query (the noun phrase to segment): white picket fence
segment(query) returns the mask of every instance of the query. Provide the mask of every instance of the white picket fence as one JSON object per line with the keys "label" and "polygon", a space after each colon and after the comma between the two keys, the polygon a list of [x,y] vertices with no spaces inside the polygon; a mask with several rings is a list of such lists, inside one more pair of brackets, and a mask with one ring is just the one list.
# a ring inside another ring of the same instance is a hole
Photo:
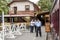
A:
{"label": "white picket fence", "polygon": [[25,31],[26,29],[26,24],[24,23],[19,24],[21,23],[10,24],[8,23],[6,24],[5,25],[5,37],[8,38],[15,38],[16,36],[14,35],[22,35],[22,32],[20,31]]}

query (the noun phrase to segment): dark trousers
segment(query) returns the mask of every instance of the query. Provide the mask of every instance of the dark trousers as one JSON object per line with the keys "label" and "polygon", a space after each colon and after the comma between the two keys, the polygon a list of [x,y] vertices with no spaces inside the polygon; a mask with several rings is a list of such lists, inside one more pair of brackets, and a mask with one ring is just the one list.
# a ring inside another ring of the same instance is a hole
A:
{"label": "dark trousers", "polygon": [[34,27],[32,26],[30,26],[30,32],[34,33],[33,32]]}
{"label": "dark trousers", "polygon": [[36,38],[38,36],[38,32],[41,38],[42,35],[41,34],[41,27],[36,27]]}
{"label": "dark trousers", "polygon": [[34,26],[35,28],[35,33],[36,31],[36,26]]}

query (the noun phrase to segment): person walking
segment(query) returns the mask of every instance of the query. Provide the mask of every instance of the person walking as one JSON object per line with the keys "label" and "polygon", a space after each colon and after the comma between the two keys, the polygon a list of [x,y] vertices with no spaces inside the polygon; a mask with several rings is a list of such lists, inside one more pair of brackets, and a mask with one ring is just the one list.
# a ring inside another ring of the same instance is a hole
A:
{"label": "person walking", "polygon": [[34,25],[34,20],[32,19],[30,23],[30,32],[33,33]]}
{"label": "person walking", "polygon": [[41,34],[41,26],[42,24],[40,20],[38,18],[35,23],[36,27],[36,37],[38,37],[38,32],[41,38],[42,35]]}

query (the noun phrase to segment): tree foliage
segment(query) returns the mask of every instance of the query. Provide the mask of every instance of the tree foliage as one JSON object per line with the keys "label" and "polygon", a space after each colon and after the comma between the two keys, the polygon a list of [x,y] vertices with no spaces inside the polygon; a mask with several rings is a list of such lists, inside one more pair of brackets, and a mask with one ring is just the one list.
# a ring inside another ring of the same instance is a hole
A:
{"label": "tree foliage", "polygon": [[8,12],[8,6],[7,5],[9,0],[8,1],[6,0],[0,0],[0,14],[1,16],[3,10],[6,15]]}
{"label": "tree foliage", "polygon": [[41,10],[45,11],[49,11],[51,8],[54,0],[39,0],[38,2],[38,6],[42,7],[41,8]]}

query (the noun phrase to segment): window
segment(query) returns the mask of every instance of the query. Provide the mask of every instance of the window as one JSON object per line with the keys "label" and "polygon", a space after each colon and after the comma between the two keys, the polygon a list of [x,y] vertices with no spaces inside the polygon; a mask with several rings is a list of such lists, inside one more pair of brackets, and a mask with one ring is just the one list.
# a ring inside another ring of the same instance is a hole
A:
{"label": "window", "polygon": [[17,7],[14,7],[14,14],[18,13],[17,12]]}
{"label": "window", "polygon": [[25,10],[30,10],[30,6],[28,5],[26,5],[25,8]]}

